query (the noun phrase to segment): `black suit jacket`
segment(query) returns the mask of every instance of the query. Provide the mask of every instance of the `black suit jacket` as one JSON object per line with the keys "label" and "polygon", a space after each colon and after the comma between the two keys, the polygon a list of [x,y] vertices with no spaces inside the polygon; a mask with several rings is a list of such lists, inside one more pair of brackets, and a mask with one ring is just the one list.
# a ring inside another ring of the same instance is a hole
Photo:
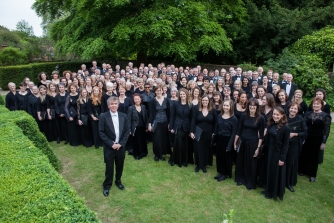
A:
{"label": "black suit jacket", "polygon": [[[130,130],[132,134],[134,133],[137,126],[139,122],[139,118],[138,113],[135,107],[135,105],[131,105],[128,110],[127,117],[130,123]],[[145,106],[143,105],[141,105],[141,111],[143,116],[144,124],[145,122],[145,126],[147,129],[148,114]]]}
{"label": "black suit jacket", "polygon": [[[116,135],[113,123],[111,116],[110,111],[106,111],[108,112],[102,113],[99,117],[99,134],[103,142],[104,152],[104,156],[105,160],[114,150],[111,148],[115,141],[116,137]],[[128,139],[130,131],[130,123],[128,119],[127,120],[127,115],[120,112],[118,112],[119,130],[120,135],[118,144],[119,143],[122,147],[123,150],[124,148],[126,143]]]}
{"label": "black suit jacket", "polygon": [[[289,100],[291,101],[291,100],[294,95],[294,93],[297,89],[297,85],[293,83],[291,83],[291,87],[290,92],[288,96]],[[282,83],[281,84],[281,88],[285,90],[286,92],[286,88],[287,84],[286,82]]]}
{"label": "black suit jacket", "polygon": [[[285,162],[286,158],[287,151],[288,151],[290,135],[290,129],[288,125],[284,125],[279,129],[278,130],[275,139],[276,149],[279,155],[279,160]],[[268,140],[269,134],[267,133],[264,140],[266,146],[270,146],[268,144]],[[274,125],[272,125],[266,128],[268,133],[273,126]]]}
{"label": "black suit jacket", "polygon": [[176,129],[181,129],[181,128],[186,132],[190,132],[190,117],[191,107],[189,106],[182,106],[180,101],[176,101],[171,107],[170,119],[169,128],[175,132],[178,130]]}

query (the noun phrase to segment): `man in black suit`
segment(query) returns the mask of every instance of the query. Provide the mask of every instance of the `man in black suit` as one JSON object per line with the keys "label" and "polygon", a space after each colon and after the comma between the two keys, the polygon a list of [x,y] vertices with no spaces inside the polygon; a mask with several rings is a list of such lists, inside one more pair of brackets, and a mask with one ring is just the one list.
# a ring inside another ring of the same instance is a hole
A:
{"label": "man in black suit", "polygon": [[236,75],[232,77],[232,79],[233,85],[236,80],[240,80],[241,82],[242,76],[242,68],[241,67],[237,67],[236,71]]}
{"label": "man in black suit", "polygon": [[119,98],[112,96],[107,100],[108,107],[110,111],[105,112],[99,116],[99,133],[101,138],[103,142],[104,156],[104,160],[106,164],[105,177],[103,184],[103,195],[108,197],[110,188],[112,186],[114,171],[114,162],[116,166],[116,176],[115,183],[120,190],[124,190],[125,189],[121,182],[121,178],[123,170],[125,155],[125,145],[128,139],[130,131],[130,124],[126,114],[117,111],[119,103]]}
{"label": "man in black suit", "polygon": [[287,80],[286,82],[281,84],[281,88],[285,90],[288,96],[289,101],[291,101],[293,96],[294,96],[294,93],[297,89],[297,85],[293,83],[292,82],[293,77],[292,74],[288,74],[287,76]]}

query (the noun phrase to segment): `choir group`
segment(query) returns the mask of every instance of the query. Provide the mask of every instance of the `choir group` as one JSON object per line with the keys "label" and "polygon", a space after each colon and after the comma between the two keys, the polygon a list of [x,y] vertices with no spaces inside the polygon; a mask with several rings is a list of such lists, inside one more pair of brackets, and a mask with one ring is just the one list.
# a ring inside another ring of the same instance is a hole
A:
{"label": "choir group", "polygon": [[22,81],[18,92],[14,83],[7,84],[10,90],[6,97],[6,106],[10,111],[23,110],[29,113],[36,121],[41,132],[45,134],[48,141],[64,141],[72,146],[101,147],[103,143],[99,134],[99,114],[109,111],[107,101],[110,96],[116,96],[119,100],[118,112],[126,114],[130,126],[130,134],[125,149],[138,160],[148,155],[147,143],[151,141],[155,161],[164,161],[169,153],[169,165],[185,166],[195,164],[195,172],[207,172],[206,166],[213,166],[213,157],[216,156],[217,176],[213,177],[219,182],[232,177],[232,166],[235,165],[235,181],[238,186],[243,185],[249,190],[262,187],[265,198],[283,199],[285,188],[293,192],[297,181],[297,174],[308,176],[311,183],[316,181],[318,166],[322,159],[331,124],[330,107],[326,102],[326,92],[320,88],[315,90],[315,96],[309,106],[303,99],[303,92],[294,84],[292,74],[283,73],[281,81],[279,74],[269,70],[265,76],[261,67],[256,71],[242,71],[242,67],[209,71],[200,67],[176,67],[162,63],[155,67],[142,64],[137,68],[131,62],[123,69],[116,65],[115,70],[105,63],[100,68],[94,60],[90,69],[83,64],[77,72],[65,71],[60,75],[58,71],[53,71],[49,80],[46,73],[42,72],[38,75],[39,81],[36,86],[28,77]]}

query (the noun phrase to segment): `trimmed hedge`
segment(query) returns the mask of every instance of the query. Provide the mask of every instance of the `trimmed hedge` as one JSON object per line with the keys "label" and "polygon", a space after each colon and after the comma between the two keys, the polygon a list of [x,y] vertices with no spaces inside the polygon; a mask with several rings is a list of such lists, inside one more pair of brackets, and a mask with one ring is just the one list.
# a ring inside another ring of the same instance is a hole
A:
{"label": "trimmed hedge", "polygon": [[22,131],[24,135],[28,137],[30,141],[34,144],[34,146],[41,150],[48,158],[50,163],[57,171],[60,170],[60,165],[59,161],[53,152],[47,140],[44,135],[40,132],[36,122],[29,114],[24,111],[13,111],[9,112],[9,110],[2,106],[0,106],[0,118],[2,122],[11,123],[11,125],[16,125],[21,128]]}
{"label": "trimmed hedge", "polygon": [[1,94],[0,96],[0,105],[5,105],[5,101],[3,96]]}
{"label": "trimmed hedge", "polygon": [[8,86],[7,86],[9,82],[14,82],[18,86],[22,82],[25,77],[29,77],[31,80],[37,84],[39,82],[38,78],[38,74],[43,71],[47,74],[50,79],[51,72],[55,70],[57,65],[59,66],[60,76],[62,76],[62,72],[66,70],[76,71],[80,69],[82,63],[89,64],[91,62],[46,62],[44,63],[32,63],[27,65],[11,66],[6,66],[0,67],[0,87],[4,90],[8,90]]}
{"label": "trimmed hedge", "polygon": [[24,135],[22,131],[17,125],[13,125],[13,122],[4,120],[0,124],[0,135],[1,139],[0,146],[0,177],[1,181],[0,186],[0,222],[99,222],[95,214],[85,206],[83,201],[70,186],[55,170],[50,164],[45,155]]}

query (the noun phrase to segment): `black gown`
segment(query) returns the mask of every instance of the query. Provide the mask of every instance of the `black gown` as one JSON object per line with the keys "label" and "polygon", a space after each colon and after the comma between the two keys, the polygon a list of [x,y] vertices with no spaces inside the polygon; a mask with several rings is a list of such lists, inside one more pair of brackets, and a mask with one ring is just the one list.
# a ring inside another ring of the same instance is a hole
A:
{"label": "black gown", "polygon": [[59,128],[60,140],[64,140],[67,142],[69,141],[68,124],[68,122],[65,116],[61,117],[60,115],[65,115],[65,105],[67,94],[66,92],[64,96],[62,96],[59,94],[57,94],[54,101],[55,105],[55,110],[57,118],[58,126]]}
{"label": "black gown", "polygon": [[259,139],[263,139],[264,129],[265,124],[264,122],[264,118],[261,116],[255,124],[255,117],[247,117],[244,113],[240,119],[238,125],[237,135],[240,136],[241,143],[240,148],[237,159],[237,164],[235,170],[235,181],[239,184],[245,185],[247,189],[256,189],[258,159],[257,157],[253,157],[256,150],[258,146]]}
{"label": "black gown", "polygon": [[[118,112],[121,112],[127,115],[128,114],[128,110],[131,105],[132,107],[132,100],[128,97],[125,98],[123,103],[119,102]],[[133,137],[131,134],[128,138],[125,148],[129,153],[129,154],[133,153]]]}
{"label": "black gown", "polygon": [[81,144],[80,135],[80,129],[78,123],[78,116],[72,117],[73,119],[74,120],[70,121],[69,122],[70,114],[69,112],[72,107],[76,112],[77,110],[77,101],[79,97],[79,93],[75,96],[68,94],[66,99],[65,106],[65,114],[68,120],[68,129],[70,145],[73,146],[77,146]]}
{"label": "black gown", "polygon": [[[237,103],[234,103],[234,114],[238,121],[242,115],[243,113],[244,115],[245,111],[239,111],[237,108]],[[232,162],[232,164],[236,164],[237,162],[237,155],[238,155],[236,150],[234,148],[231,152]]]}
{"label": "black gown", "polygon": [[[286,161],[285,163],[286,154],[288,150],[290,131],[288,126],[283,126],[279,130],[277,124],[275,124],[267,128],[267,135],[266,139],[268,139],[267,145],[268,149],[268,154],[267,177],[267,181],[265,191],[265,196],[272,197],[276,200],[278,196],[282,201],[285,191],[286,182],[285,184],[286,177]],[[280,166],[278,165],[279,161],[283,161],[284,165]],[[280,134],[283,136],[278,139],[278,134]],[[278,141],[280,143],[278,146]]]}
{"label": "black gown", "polygon": [[238,124],[238,120],[235,116],[229,117],[231,118],[225,119],[221,116],[223,115],[219,115],[217,118],[217,123],[215,131],[216,139],[216,161],[217,171],[218,173],[227,177],[232,177],[232,156],[231,152],[235,150],[234,149],[233,146]]}
{"label": "black gown", "polygon": [[52,141],[60,139],[60,131],[59,129],[57,117],[55,111],[55,97],[48,95],[47,100],[47,109],[50,109],[51,120],[49,120],[49,132],[50,140]]}
{"label": "black gown", "polygon": [[92,133],[94,145],[96,149],[103,146],[103,142],[99,134],[99,120],[93,120],[92,116],[99,118],[99,116],[101,113],[102,108],[101,103],[97,103],[95,106],[90,98],[88,101],[88,105],[89,121],[92,129]]}
{"label": "black gown", "polygon": [[212,138],[212,134],[214,133],[217,116],[216,110],[212,108],[205,117],[202,112],[202,111],[197,110],[193,113],[190,132],[195,133],[195,129],[197,125],[201,130],[202,128],[202,133],[199,141],[193,140],[194,151],[195,157],[195,163],[197,167],[201,169],[206,167],[208,165],[213,165],[213,154],[212,147],[210,146]]}
{"label": "black gown", "polygon": [[15,110],[22,110],[27,112],[28,110],[28,98],[30,94],[28,92],[24,95],[20,94],[20,92],[17,92],[15,95]]}
{"label": "black gown", "polygon": [[298,172],[307,175],[311,177],[316,177],[318,168],[318,158],[321,144],[326,142],[328,138],[330,130],[331,120],[331,116],[324,112],[316,113],[312,112],[308,112],[304,115],[304,119],[306,123],[307,127],[307,136],[300,155]]}
{"label": "black gown", "polygon": [[14,94],[14,93],[10,91],[6,96],[5,101],[6,108],[11,111],[14,111],[15,109],[16,98],[15,96],[17,93],[17,91],[15,95]]}
{"label": "black gown", "polygon": [[50,133],[49,125],[49,121],[47,113],[47,102],[49,95],[46,95],[43,101],[42,102],[40,96],[37,100],[37,111],[40,112],[40,116],[42,117],[42,120],[38,120],[39,124],[40,122],[39,126],[41,126],[41,127],[40,131],[43,132],[49,142],[51,142],[53,139],[51,134]]}
{"label": "black gown", "polygon": [[28,101],[28,112],[35,120],[38,125],[40,132],[42,128],[43,127],[39,125],[41,124],[39,121],[37,115],[37,101],[39,98],[39,97],[32,94],[30,96],[29,94]]}
{"label": "black gown", "polygon": [[91,123],[88,119],[89,115],[89,111],[88,106],[89,103],[87,98],[85,102],[84,100],[81,104],[78,100],[77,103],[77,108],[78,120],[82,120],[85,115],[87,119],[87,125],[79,125],[80,132],[82,145],[86,147],[87,148],[92,146],[93,144],[93,140]]}

